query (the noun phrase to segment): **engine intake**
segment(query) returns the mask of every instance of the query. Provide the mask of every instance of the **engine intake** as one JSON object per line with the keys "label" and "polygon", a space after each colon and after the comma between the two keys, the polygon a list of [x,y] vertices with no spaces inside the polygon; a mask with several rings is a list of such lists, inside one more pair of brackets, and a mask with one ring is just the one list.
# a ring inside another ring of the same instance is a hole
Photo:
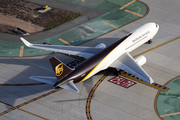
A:
{"label": "engine intake", "polygon": [[135,60],[137,63],[137,64],[141,66],[145,64],[146,62],[146,57],[142,55],[140,56],[135,58]]}

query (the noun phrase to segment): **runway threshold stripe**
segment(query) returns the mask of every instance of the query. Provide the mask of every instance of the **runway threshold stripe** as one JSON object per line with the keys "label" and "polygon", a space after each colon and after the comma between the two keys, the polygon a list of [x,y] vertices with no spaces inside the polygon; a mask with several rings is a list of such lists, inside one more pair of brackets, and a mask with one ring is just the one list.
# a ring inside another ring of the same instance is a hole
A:
{"label": "runway threshold stripe", "polygon": [[135,2],[137,1],[135,0],[134,0],[130,2],[123,6],[124,7],[118,8],[121,10]]}
{"label": "runway threshold stripe", "polygon": [[45,97],[60,90],[63,88],[59,88],[57,89],[56,89],[52,91],[42,95],[33,99],[23,103],[19,105],[15,106],[12,108],[1,113],[0,112],[0,116],[1,116],[16,109],[18,109],[23,106],[28,104],[37,100]]}
{"label": "runway threshold stripe", "polygon": [[153,50],[158,48],[169,43],[174,41],[180,38],[180,36],[176,38],[166,42],[155,47],[148,50],[137,55],[132,58],[135,58],[141,55]]}
{"label": "runway threshold stripe", "polygon": [[111,72],[112,71],[109,71],[102,77],[101,78],[94,86],[88,96],[86,104],[86,115],[88,120],[92,120],[92,118],[90,112],[90,105],[92,97],[95,91],[99,85]]}
{"label": "runway threshold stripe", "polygon": [[[0,101],[0,103],[2,103],[11,107],[14,107],[11,109],[17,109],[30,114],[43,119],[45,120],[49,120],[48,119],[43,117],[30,112],[19,108],[11,105],[7,103]],[[11,111],[10,108],[9,110],[0,114],[0,116],[1,116]]]}
{"label": "runway threshold stripe", "polygon": [[105,21],[100,21],[103,22],[105,24],[106,24],[116,29],[117,29],[119,28]]}
{"label": "runway threshold stripe", "polygon": [[23,55],[24,46],[21,46],[20,49],[19,57],[22,57]]}
{"label": "runway threshold stripe", "polygon": [[143,15],[137,13],[127,10],[124,11],[138,16],[140,17],[143,17]]}
{"label": "runway threshold stripe", "polygon": [[59,39],[60,41],[70,46],[74,46],[72,45],[66,41],[60,38]]}

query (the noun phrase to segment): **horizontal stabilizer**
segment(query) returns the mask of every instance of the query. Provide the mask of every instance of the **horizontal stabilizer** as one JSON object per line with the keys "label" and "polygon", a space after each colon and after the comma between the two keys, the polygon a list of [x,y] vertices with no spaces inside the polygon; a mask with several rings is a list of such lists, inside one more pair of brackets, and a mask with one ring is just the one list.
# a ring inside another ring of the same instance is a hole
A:
{"label": "horizontal stabilizer", "polygon": [[78,93],[79,91],[75,84],[74,85],[73,81],[69,81],[67,84],[63,84],[60,86],[58,86],[64,89],[68,90],[75,93]]}
{"label": "horizontal stabilizer", "polygon": [[40,76],[32,76],[28,78],[41,82],[47,83],[53,85],[57,82],[57,81],[56,77],[52,77]]}
{"label": "horizontal stabilizer", "polygon": [[[42,76],[32,76],[28,78],[41,82],[43,82],[49,84],[54,85],[57,81],[56,77],[52,77]],[[79,91],[75,84],[74,85],[73,81],[69,81],[67,84],[63,84],[60,86],[58,86],[64,89],[68,90],[75,93],[78,93]]]}

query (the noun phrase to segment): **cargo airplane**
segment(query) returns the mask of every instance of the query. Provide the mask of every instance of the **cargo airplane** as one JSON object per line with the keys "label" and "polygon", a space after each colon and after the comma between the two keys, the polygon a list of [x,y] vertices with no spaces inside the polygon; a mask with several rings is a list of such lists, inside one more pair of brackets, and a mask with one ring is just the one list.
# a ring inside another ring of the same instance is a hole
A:
{"label": "cargo airplane", "polygon": [[146,63],[146,59],[144,56],[140,56],[134,59],[129,53],[143,44],[147,42],[151,43],[151,39],[155,36],[159,29],[159,25],[155,23],[151,22],[143,25],[139,27],[133,31],[129,33],[108,47],[103,43],[100,44],[95,47],[73,46],[51,45],[32,44],[27,41],[23,38],[22,37],[20,38],[24,43],[28,47],[46,50],[58,52],[85,58],[86,60],[76,67],[72,69],[67,66],[55,57],[50,58],[50,62],[54,71],[56,77],[36,76],[31,76],[30,79],[32,79],[50,84],[54,85],[54,88],[59,87],[63,88],[70,91],[77,93],[79,91],[75,84],[76,83],[84,81],[91,77],[97,73],[110,67],[110,68],[114,68],[118,71],[123,70],[133,75],[150,84],[154,82],[152,78],[145,72],[141,66]]}

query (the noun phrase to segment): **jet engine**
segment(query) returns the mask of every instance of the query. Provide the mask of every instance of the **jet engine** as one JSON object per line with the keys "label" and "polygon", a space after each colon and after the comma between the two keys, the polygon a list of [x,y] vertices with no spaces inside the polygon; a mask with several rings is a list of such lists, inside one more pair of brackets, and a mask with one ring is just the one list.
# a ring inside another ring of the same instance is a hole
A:
{"label": "jet engine", "polygon": [[104,48],[102,49],[106,48],[106,45],[104,43],[102,43],[98,44],[95,48]]}
{"label": "jet engine", "polygon": [[146,57],[142,55],[140,56],[135,58],[135,60],[137,63],[137,64],[141,66],[145,64],[146,62]]}

